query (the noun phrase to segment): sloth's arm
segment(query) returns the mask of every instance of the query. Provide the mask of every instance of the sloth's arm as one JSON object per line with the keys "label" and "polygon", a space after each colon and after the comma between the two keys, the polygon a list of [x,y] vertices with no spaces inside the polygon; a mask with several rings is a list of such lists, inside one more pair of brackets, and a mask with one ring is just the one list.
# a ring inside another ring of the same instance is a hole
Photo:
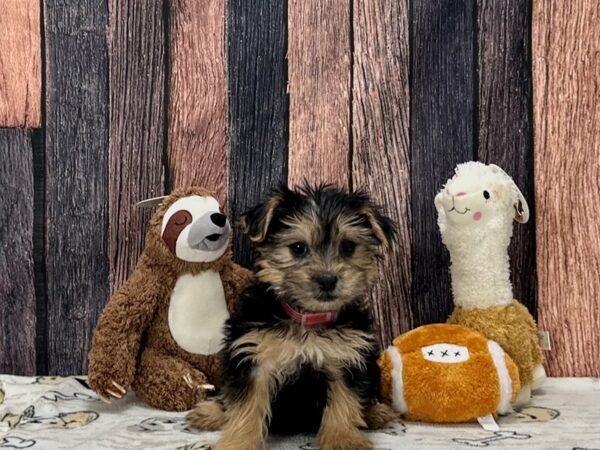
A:
{"label": "sloth's arm", "polygon": [[228,307],[231,312],[235,310],[235,306],[237,305],[239,296],[244,287],[250,282],[254,274],[249,270],[237,264],[232,261],[221,275],[227,300]]}
{"label": "sloth's arm", "polygon": [[92,347],[89,356],[89,364],[88,371],[90,384],[99,394],[107,396],[107,390],[115,390],[114,382],[125,389],[131,385],[135,372],[136,362],[143,333],[155,314],[160,299],[164,297],[166,285],[165,274],[151,268],[143,256],[132,275],[112,297],[107,304],[99,320],[93,336]]}

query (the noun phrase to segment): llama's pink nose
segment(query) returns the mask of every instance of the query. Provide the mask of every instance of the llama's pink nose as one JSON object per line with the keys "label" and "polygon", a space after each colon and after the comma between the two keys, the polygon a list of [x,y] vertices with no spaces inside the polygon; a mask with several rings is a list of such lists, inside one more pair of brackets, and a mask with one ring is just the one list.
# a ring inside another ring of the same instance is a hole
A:
{"label": "llama's pink nose", "polygon": [[466,192],[460,192],[455,195],[458,197],[460,197],[466,195]]}

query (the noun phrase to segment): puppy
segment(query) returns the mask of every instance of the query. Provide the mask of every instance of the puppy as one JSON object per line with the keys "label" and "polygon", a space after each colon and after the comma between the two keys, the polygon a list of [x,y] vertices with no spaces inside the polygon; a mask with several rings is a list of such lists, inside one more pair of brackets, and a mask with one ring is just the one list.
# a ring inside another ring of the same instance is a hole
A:
{"label": "puppy", "polygon": [[395,233],[393,222],[383,215],[364,192],[348,193],[327,185],[314,188],[305,187],[295,192],[282,186],[264,203],[257,206],[242,216],[239,222],[258,250],[256,281],[242,292],[238,311],[226,322],[225,343],[222,353],[223,381],[221,402],[202,402],[188,416],[189,423],[203,430],[225,429],[216,450],[262,449],[268,431],[287,434],[305,432],[318,432],[317,443],[322,450],[371,449],[369,441],[359,428],[382,426],[396,417],[392,410],[376,402],[379,387],[378,348],[374,337],[371,315],[363,303],[365,295],[378,276],[378,260],[389,247]]}

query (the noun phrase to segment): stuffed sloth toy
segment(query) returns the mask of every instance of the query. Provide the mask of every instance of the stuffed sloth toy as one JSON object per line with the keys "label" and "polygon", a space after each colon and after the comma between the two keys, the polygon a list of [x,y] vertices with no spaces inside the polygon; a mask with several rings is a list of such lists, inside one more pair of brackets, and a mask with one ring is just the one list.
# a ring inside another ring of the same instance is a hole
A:
{"label": "stuffed sloth toy", "polygon": [[89,357],[89,382],[93,389],[104,399],[120,398],[131,388],[142,399],[152,406],[161,409],[179,411],[188,410],[205,398],[207,390],[221,383],[216,353],[220,350],[223,324],[233,309],[237,293],[250,278],[251,272],[233,263],[229,240],[231,228],[226,216],[220,212],[219,204],[209,192],[201,188],[193,187],[176,190],[164,200],[152,218],[147,232],[145,249],[132,275],[106,305],[96,328]]}

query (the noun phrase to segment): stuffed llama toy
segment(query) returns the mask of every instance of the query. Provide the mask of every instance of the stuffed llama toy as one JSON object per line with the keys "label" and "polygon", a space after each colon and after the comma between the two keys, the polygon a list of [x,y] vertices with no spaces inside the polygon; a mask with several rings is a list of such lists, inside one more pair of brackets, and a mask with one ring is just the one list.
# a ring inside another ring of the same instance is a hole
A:
{"label": "stuffed llama toy", "polygon": [[435,205],[438,212],[438,223],[443,241],[450,253],[452,286],[455,308],[447,323],[462,325],[477,331],[500,344],[517,365],[522,388],[517,398],[517,404],[527,403],[533,391],[542,385],[546,377],[535,321],[526,308],[514,298],[510,276],[509,259],[507,250],[512,234],[513,219],[520,223],[526,223],[529,218],[528,206],[522,194],[510,176],[497,166],[473,161],[458,165],[453,176],[435,198]]}

